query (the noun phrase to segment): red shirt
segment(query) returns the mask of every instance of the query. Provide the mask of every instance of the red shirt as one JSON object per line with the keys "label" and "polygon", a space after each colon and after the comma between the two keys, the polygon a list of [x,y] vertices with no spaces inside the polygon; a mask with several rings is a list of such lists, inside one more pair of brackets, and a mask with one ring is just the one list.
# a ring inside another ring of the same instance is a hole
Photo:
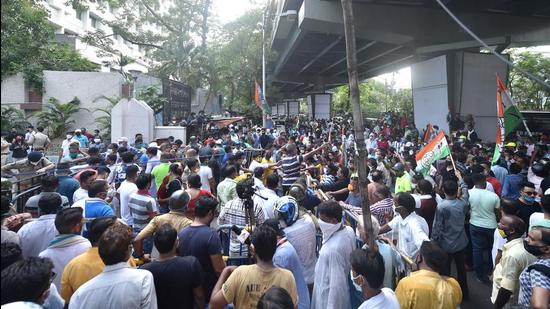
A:
{"label": "red shirt", "polygon": [[385,140],[382,140],[378,141],[377,146],[378,144],[378,148],[383,149],[387,151],[389,149],[389,145],[388,141],[384,139]]}
{"label": "red shirt", "polygon": [[494,191],[499,197],[501,196],[502,188],[501,184],[496,178],[491,176],[487,176],[486,180],[493,186]]}

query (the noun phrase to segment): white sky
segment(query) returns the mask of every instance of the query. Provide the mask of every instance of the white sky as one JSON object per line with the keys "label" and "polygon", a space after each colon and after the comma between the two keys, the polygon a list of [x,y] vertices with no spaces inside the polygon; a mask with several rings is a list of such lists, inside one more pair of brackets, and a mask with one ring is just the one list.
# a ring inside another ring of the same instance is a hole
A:
{"label": "white sky", "polygon": [[233,21],[242,15],[247,11],[253,8],[265,5],[268,0],[214,0],[212,4],[213,4],[213,9],[212,11],[215,16],[222,24]]}
{"label": "white sky", "polygon": [[[222,24],[225,23],[230,22],[242,15],[248,10],[252,8],[261,6],[266,4],[267,0],[213,0],[213,13],[216,19],[218,19]],[[384,82],[391,83],[393,79],[396,88],[400,89],[405,88],[411,88],[411,75],[410,66],[394,72],[385,74],[375,77],[375,79]],[[529,51],[541,53],[550,58],[550,45],[545,46],[541,46],[526,48],[519,48],[520,51],[528,50]]]}

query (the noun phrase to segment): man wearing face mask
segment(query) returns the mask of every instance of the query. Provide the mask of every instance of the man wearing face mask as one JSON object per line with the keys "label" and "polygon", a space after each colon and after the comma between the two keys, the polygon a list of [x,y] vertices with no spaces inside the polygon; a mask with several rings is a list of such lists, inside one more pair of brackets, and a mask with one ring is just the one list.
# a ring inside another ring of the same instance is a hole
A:
{"label": "man wearing face mask", "polygon": [[312,309],[331,308],[350,308],[350,298],[349,293],[348,278],[351,268],[349,256],[355,248],[355,234],[351,228],[342,224],[342,207],[335,201],[327,201],[322,203],[318,206],[319,216],[319,224],[323,237],[323,245],[319,253],[319,257],[315,269],[315,284],[313,289],[312,304]]}
{"label": "man wearing face mask", "polygon": [[[107,197],[110,188],[106,180],[94,180],[91,184],[88,190],[88,198],[81,199],[73,204],[72,207],[79,207],[83,209],[83,214],[84,218],[97,218],[111,216],[115,215],[113,210],[110,204],[105,201]],[[87,236],[87,231],[90,227],[90,224],[87,224],[84,236]]]}
{"label": "man wearing face mask", "polygon": [[361,292],[364,300],[359,309],[399,309],[400,307],[394,292],[389,288],[383,287],[385,271],[383,256],[377,251],[367,248],[363,249],[357,249],[351,253],[351,264],[352,270],[350,275],[353,285],[356,290]]}
{"label": "man wearing face mask", "polygon": [[79,143],[80,148],[88,148],[89,144],[88,136],[87,138],[84,134],[83,136],[81,129],[77,129],[75,130],[75,134],[72,138],[73,142],[74,141],[80,142]]}
{"label": "man wearing face mask", "polygon": [[[2,172],[9,172],[12,170],[18,170],[18,180],[22,180],[30,178],[36,174],[44,173],[50,170],[55,168],[55,164],[46,158],[42,153],[38,152],[32,152],[28,154],[27,158],[8,164],[2,166],[1,169]],[[21,185],[27,187],[30,183],[21,182]],[[20,189],[24,189],[23,187]]]}
{"label": "man wearing face mask", "polygon": [[526,267],[535,261],[535,257],[524,248],[522,236],[526,230],[526,224],[517,216],[511,215],[502,217],[498,225],[499,232],[503,238],[507,239],[507,243],[503,245],[501,261],[496,265],[493,274],[493,284],[491,300],[496,308],[502,308],[508,303],[512,305],[517,304],[519,291],[519,275]]}
{"label": "man wearing face mask", "polygon": [[550,224],[547,222],[541,222],[530,230],[528,237],[523,240],[524,249],[538,259],[535,262],[526,268],[521,274],[519,278],[520,286],[519,293],[518,304],[524,306],[529,306],[533,308],[548,308],[550,301]]}
{"label": "man wearing face mask", "polygon": [[408,277],[402,279],[399,283],[395,291],[396,296],[402,309],[422,309],[426,308],[439,309],[457,308],[462,300],[462,295],[460,287],[457,281],[453,278],[440,275],[447,257],[446,253],[439,248],[434,242],[424,241],[421,246],[419,254],[416,259],[416,266],[418,270],[414,272]]}
{"label": "man wearing face mask", "polygon": [[393,230],[396,230],[398,234],[398,241],[397,248],[414,260],[418,253],[423,242],[429,239],[428,235],[429,231],[428,225],[425,219],[415,213],[416,205],[415,200],[411,194],[402,192],[397,194],[394,199],[395,211],[399,213],[399,216],[394,217],[391,221],[386,224],[380,229],[379,234],[383,234]]}
{"label": "man wearing face mask", "polygon": [[534,213],[541,212],[543,211],[539,203],[535,200],[537,196],[537,191],[536,193],[534,183],[526,182],[522,184],[522,188],[520,192],[520,196],[518,200],[519,204],[519,216],[524,222],[529,223],[530,216]]}

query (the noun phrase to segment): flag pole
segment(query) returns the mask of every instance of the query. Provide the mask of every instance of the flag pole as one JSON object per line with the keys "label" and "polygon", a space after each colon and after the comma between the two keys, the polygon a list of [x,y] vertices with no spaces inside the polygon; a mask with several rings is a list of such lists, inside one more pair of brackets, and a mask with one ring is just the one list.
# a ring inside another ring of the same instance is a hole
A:
{"label": "flag pole", "polygon": [[[266,71],[265,50],[265,36],[266,18],[266,14],[264,10],[263,14],[262,33],[262,84],[263,100],[262,104],[267,104],[266,99]],[[267,119],[265,109],[263,105],[261,109],[262,111],[262,127],[266,128]]]}

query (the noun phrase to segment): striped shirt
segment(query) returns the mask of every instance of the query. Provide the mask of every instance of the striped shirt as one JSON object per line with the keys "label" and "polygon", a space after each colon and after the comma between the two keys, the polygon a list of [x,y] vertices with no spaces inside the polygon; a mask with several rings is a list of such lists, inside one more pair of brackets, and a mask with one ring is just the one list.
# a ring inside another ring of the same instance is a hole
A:
{"label": "striped shirt", "polygon": [[282,169],[283,175],[282,186],[291,186],[299,178],[300,174],[300,165],[303,160],[303,156],[293,156],[291,157],[286,157],[282,158]]}
{"label": "striped shirt", "polygon": [[394,217],[393,202],[394,201],[390,198],[386,198],[370,206],[371,213],[378,221],[381,227],[382,226],[384,225],[388,222]]}
{"label": "striped shirt", "polygon": [[130,210],[130,213],[133,219],[133,228],[141,230],[152,220],[149,216],[149,213],[157,211],[156,200],[150,196],[137,193],[133,193],[135,194],[130,195],[128,206]]}

